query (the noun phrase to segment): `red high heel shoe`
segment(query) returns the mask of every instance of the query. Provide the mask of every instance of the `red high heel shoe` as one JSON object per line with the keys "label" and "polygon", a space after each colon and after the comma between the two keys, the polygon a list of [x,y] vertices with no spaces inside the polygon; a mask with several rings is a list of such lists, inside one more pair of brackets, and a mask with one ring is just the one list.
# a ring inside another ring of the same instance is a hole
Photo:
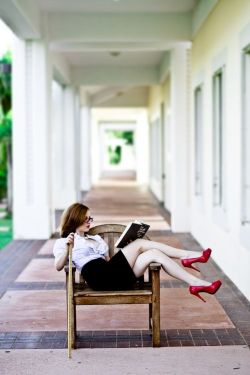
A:
{"label": "red high heel shoe", "polygon": [[192,263],[200,262],[202,263],[206,263],[210,257],[212,250],[208,248],[208,249],[203,251],[202,256],[196,258],[182,259],[182,265],[185,267],[191,268],[199,272],[199,270],[193,266],[192,267]]}
{"label": "red high heel shoe", "polygon": [[204,293],[215,294],[219,289],[222,284],[223,283],[219,280],[215,281],[210,285],[208,286],[190,286],[189,288],[190,294],[192,294],[196,296],[202,300],[203,302],[207,302],[205,300],[199,293],[204,292]]}

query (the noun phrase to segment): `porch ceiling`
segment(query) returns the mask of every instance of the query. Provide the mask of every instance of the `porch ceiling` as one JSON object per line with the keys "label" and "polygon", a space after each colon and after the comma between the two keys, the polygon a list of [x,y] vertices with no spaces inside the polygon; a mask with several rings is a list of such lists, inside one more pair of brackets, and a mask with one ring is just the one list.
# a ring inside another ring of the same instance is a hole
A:
{"label": "porch ceiling", "polygon": [[157,13],[166,12],[184,12],[191,11],[197,1],[195,0],[134,0],[69,0],[36,0],[42,10],[53,12],[57,11],[84,12],[113,12],[117,13],[124,12],[159,12]]}
{"label": "porch ceiling", "polygon": [[[46,38],[49,42],[49,46],[54,56],[53,63],[58,72],[57,77],[65,78],[65,82],[80,86],[84,86],[90,95],[95,96],[93,101],[99,101],[98,92],[103,100],[107,89],[109,101],[111,93],[115,93],[128,90],[128,87],[144,87],[154,84],[158,84],[168,69],[169,52],[175,44],[190,42],[192,33],[192,21],[193,13],[200,0],[89,0],[18,0],[7,0],[0,7],[0,15],[9,26],[21,37],[28,39]],[[94,90],[89,90],[89,86],[95,86]]]}

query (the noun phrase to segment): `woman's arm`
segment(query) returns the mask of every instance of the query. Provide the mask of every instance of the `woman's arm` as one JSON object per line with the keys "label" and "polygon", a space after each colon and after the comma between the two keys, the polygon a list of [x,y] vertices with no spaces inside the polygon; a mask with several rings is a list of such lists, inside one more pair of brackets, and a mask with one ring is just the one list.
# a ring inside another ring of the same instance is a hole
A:
{"label": "woman's arm", "polygon": [[66,243],[66,247],[64,252],[61,257],[57,260],[55,264],[57,271],[61,271],[63,269],[67,262],[68,258],[68,246]]}
{"label": "woman's arm", "polygon": [[74,233],[70,233],[70,234],[67,238],[65,245],[65,249],[61,256],[56,260],[55,264],[57,271],[61,271],[64,267],[66,264],[68,260],[69,250],[69,244],[74,244]]}
{"label": "woman's arm", "polygon": [[108,245],[107,244],[100,235],[95,235],[95,237],[99,243],[98,250],[99,248],[99,253],[104,256],[105,260],[108,261],[110,260],[109,251]]}

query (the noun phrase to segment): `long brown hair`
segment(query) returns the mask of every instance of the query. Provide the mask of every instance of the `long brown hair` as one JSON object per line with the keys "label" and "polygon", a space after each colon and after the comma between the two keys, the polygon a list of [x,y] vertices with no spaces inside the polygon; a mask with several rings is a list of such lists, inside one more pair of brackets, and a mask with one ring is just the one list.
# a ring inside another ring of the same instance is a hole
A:
{"label": "long brown hair", "polygon": [[67,237],[71,232],[75,232],[77,227],[78,227],[83,224],[83,223],[86,218],[86,214],[89,209],[88,207],[80,203],[74,203],[65,210],[61,218],[60,233],[61,237]]}

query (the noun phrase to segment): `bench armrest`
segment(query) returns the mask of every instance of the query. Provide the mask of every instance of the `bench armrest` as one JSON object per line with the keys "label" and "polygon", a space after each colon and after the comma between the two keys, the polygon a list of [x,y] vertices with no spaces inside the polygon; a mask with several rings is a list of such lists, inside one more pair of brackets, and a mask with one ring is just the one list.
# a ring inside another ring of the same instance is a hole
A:
{"label": "bench armrest", "polygon": [[[69,266],[68,263],[65,267],[64,265],[64,269],[66,277],[66,287],[68,287],[69,271]],[[73,287],[74,289],[75,279],[76,268],[73,264],[72,267],[72,279]]]}
{"label": "bench armrest", "polygon": [[[69,269],[69,265],[67,265],[65,266],[64,267],[65,274],[66,272],[68,275]],[[72,272],[75,272],[76,270],[76,268],[73,264],[72,266]]]}
{"label": "bench armrest", "polygon": [[[149,282],[150,282],[154,281],[155,283],[155,278],[159,279],[160,278],[159,274],[160,276],[160,270],[162,266],[160,263],[152,262],[148,267],[148,278]],[[152,275],[154,275],[154,280],[152,280]]]}
{"label": "bench armrest", "polygon": [[151,271],[155,271],[160,270],[162,266],[161,265],[160,263],[152,262],[151,264],[150,262],[149,269]]}

